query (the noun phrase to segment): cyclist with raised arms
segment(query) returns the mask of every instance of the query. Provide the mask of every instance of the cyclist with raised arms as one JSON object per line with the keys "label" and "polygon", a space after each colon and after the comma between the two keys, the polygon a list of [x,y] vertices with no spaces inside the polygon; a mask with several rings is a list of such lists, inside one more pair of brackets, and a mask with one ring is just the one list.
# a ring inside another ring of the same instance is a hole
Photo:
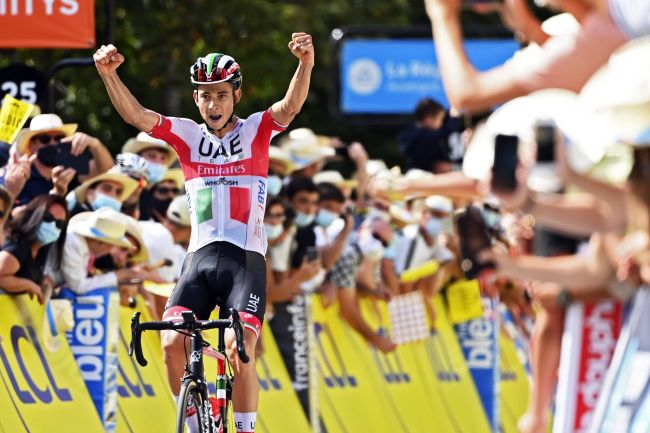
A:
{"label": "cyclist with raised arms", "polygon": [[[126,122],[170,144],[176,151],[184,174],[192,225],[191,239],[181,276],[167,303],[164,319],[180,318],[182,310],[192,310],[199,319],[207,319],[217,304],[223,312],[233,307],[239,311],[245,326],[245,347],[252,360],[247,364],[241,363],[236,354],[236,345],[233,332],[227,338],[228,354],[234,368],[233,408],[237,432],[254,432],[258,401],[258,383],[253,358],[266,304],[265,254],[267,242],[263,227],[269,159],[268,152],[271,138],[285,129],[299,112],[307,97],[314,60],[312,37],[305,33],[294,33],[288,45],[293,55],[300,61],[284,98],[266,110],[242,119],[234,115],[234,107],[241,98],[242,73],[235,59],[225,54],[212,53],[198,59],[190,69],[194,99],[204,123],[200,125],[189,119],[168,117],[142,107],[117,75],[117,68],[126,60],[113,45],[103,46],[94,54],[95,64],[114,106]],[[183,335],[166,330],[162,337],[169,382],[174,396],[178,398],[185,357]],[[190,433],[198,432],[198,421],[196,415],[187,421]]]}

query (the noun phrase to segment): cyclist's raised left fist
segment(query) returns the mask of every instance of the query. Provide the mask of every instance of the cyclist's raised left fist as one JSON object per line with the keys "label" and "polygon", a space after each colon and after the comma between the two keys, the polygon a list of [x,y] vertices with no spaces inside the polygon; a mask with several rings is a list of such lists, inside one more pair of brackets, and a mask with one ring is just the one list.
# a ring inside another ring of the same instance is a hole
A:
{"label": "cyclist's raised left fist", "polygon": [[96,67],[100,75],[102,75],[114,72],[125,60],[124,56],[118,52],[117,48],[113,44],[102,45],[93,56]]}
{"label": "cyclist's raised left fist", "polygon": [[298,32],[300,33],[293,33],[291,40],[288,45],[293,54],[303,63],[313,65],[314,61],[314,48],[313,43],[312,36],[306,33]]}

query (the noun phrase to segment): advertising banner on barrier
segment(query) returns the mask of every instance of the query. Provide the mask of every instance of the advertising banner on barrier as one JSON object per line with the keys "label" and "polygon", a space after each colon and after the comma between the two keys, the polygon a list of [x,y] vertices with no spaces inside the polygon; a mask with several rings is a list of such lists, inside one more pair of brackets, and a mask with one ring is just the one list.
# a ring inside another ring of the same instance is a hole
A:
{"label": "advertising banner on barrier", "polygon": [[[119,365],[117,377],[117,402],[118,412],[117,433],[161,432],[172,431],[176,418],[176,406],[169,388],[162,353],[159,332],[149,331],[143,333],[141,338],[143,353],[149,364],[145,367],[139,366],[134,357],[128,357],[128,348],[131,338],[130,322],[134,311],[141,311],[141,322],[152,321],[151,316],[143,298],[138,296],[136,309],[125,307],[119,307],[119,334],[118,353]],[[155,412],[155,416],[150,415]]]}
{"label": "advertising banner on barrier", "polygon": [[557,391],[556,396],[556,409],[553,426],[553,433],[586,433],[590,426],[607,370],[610,364],[621,328],[623,308],[619,302],[608,300],[593,304],[572,304],[567,311],[564,330]]}
{"label": "advertising banner on barrier", "polygon": [[35,300],[30,300],[27,295],[11,296],[0,294],[0,387],[0,431],[12,432],[51,433],[58,426],[64,426],[66,432],[85,433],[99,433],[104,431],[64,335],[60,334],[54,337],[60,343],[57,350],[51,351],[43,345],[43,334],[52,332],[43,328],[44,307]]}
{"label": "advertising banner on barrier", "polygon": [[629,317],[622,330],[598,403],[589,433],[624,432],[650,432],[650,328],[649,324],[650,310],[650,289],[644,288],[639,291],[631,303]]}
{"label": "advertising banner on barrier", "polygon": [[91,48],[95,46],[95,27],[94,0],[60,0],[32,1],[0,0],[0,48]]}
{"label": "advertising banner on barrier", "polygon": [[73,329],[65,333],[71,349],[106,432],[114,432],[117,419],[117,380],[118,360],[117,347],[119,332],[119,297],[115,288],[104,288],[93,290],[83,295],[78,295],[68,289],[63,289],[61,293],[64,298],[71,299],[75,324]]}

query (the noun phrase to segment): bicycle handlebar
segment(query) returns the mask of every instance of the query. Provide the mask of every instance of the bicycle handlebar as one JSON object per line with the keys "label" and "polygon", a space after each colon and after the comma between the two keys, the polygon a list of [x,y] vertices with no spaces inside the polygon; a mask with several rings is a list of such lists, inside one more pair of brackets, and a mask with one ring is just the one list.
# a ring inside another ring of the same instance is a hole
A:
{"label": "bicycle handlebar", "polygon": [[180,331],[184,330],[192,332],[199,330],[233,328],[235,333],[238,355],[242,362],[246,363],[250,361],[245,349],[243,335],[243,330],[238,312],[231,308],[230,311],[231,315],[231,319],[207,320],[187,320],[175,322],[171,321],[158,321],[139,323],[141,312],[134,313],[131,322],[131,327],[132,339],[130,343],[128,352],[129,356],[133,356],[134,352],[137,362],[143,367],[149,364],[142,353],[141,336],[143,330],[173,330]]}

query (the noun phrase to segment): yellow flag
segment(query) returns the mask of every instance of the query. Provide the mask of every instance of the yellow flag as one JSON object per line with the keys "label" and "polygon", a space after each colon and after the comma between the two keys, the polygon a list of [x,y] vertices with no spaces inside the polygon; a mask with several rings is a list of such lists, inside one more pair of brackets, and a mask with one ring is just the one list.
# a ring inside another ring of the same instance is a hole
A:
{"label": "yellow flag", "polygon": [[13,98],[10,94],[6,94],[2,102],[2,107],[0,110],[0,140],[10,143],[14,141],[17,135],[29,117],[29,116],[35,107],[35,105]]}

